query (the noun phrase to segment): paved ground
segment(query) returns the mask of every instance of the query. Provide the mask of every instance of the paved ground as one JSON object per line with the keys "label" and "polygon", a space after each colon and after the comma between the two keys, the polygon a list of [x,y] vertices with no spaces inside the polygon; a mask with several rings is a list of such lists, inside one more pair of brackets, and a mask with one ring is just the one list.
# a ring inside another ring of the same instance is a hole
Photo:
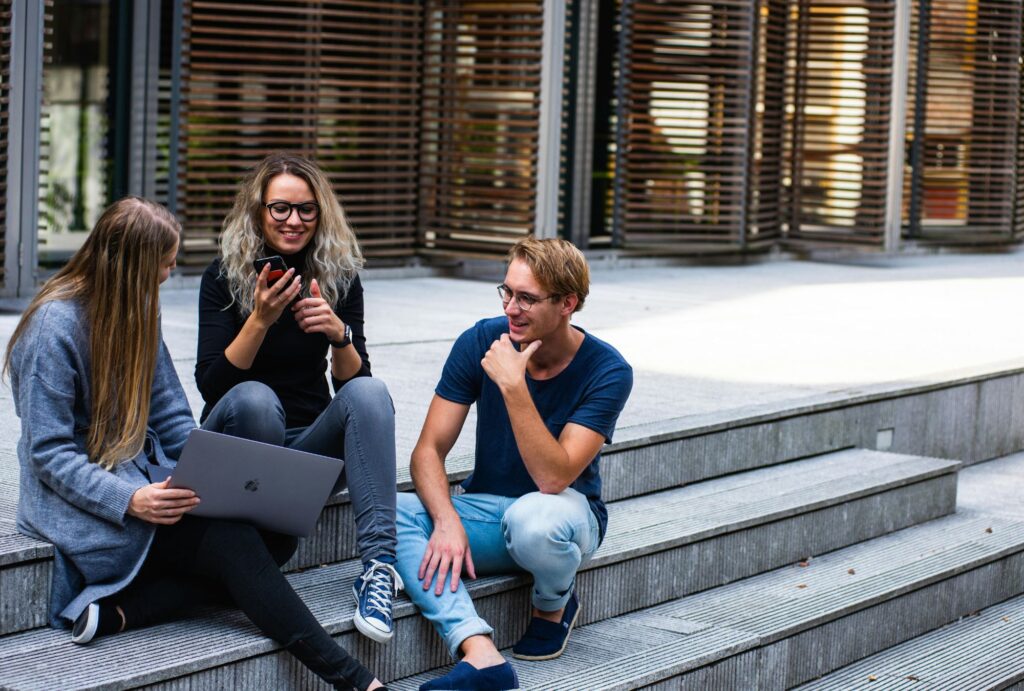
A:
{"label": "paved ground", "polygon": [[[617,347],[635,367],[636,387],[618,427],[800,401],[849,392],[882,382],[918,382],[934,380],[953,370],[1005,367],[1024,364],[1024,320],[1016,319],[1024,289],[1024,251],[1005,254],[906,257],[859,265],[781,261],[746,266],[630,268],[595,266],[592,293],[576,322]],[[387,382],[397,403],[399,463],[406,463],[441,368],[455,336],[477,319],[501,312],[493,281],[428,278],[387,279],[370,276],[366,283],[368,344],[375,374]],[[196,414],[202,406],[193,379],[196,333],[196,287],[181,287],[181,281],[163,290],[163,331]],[[10,479],[16,471],[13,452],[19,432],[8,387],[0,387],[0,474]],[[1,315],[0,344],[4,346],[17,321],[17,315]],[[456,450],[466,453],[472,449],[473,429],[468,428]]]}
{"label": "paved ground", "polygon": [[972,510],[1024,521],[1024,451],[987,462],[974,465],[961,470],[959,475],[957,504],[959,510]]}

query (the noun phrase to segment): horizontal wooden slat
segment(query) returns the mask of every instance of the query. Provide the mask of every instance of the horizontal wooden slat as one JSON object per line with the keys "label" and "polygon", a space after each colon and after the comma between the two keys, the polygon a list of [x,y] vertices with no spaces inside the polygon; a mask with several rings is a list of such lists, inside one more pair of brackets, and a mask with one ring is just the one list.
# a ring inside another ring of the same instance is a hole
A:
{"label": "horizontal wooden slat", "polygon": [[419,237],[424,250],[453,249],[480,255],[501,255],[507,250],[507,238],[521,237],[533,230],[543,25],[543,1],[462,3],[427,0],[424,57]]}
{"label": "horizontal wooden slat", "polygon": [[[1015,206],[1018,202],[1019,132],[1021,95],[1022,11],[1020,0],[1000,0],[966,4],[949,0],[933,0],[913,6],[912,33],[923,40],[911,42],[911,82],[908,91],[908,138],[914,158],[904,177],[905,195],[913,201],[904,207],[905,232],[912,237],[951,242],[968,239],[979,242],[1005,242],[1014,236]],[[923,101],[918,104],[916,82],[920,82]]]}
{"label": "horizontal wooden slat", "polygon": [[750,69],[755,63],[757,0],[707,3],[682,0],[629,3],[620,22],[627,27],[629,40],[622,55],[626,117],[617,124],[625,149],[616,151],[615,170],[619,204],[615,219],[625,249],[656,245],[662,247],[691,242],[695,235],[712,245],[739,247],[744,243],[753,142],[749,128],[756,83]]}
{"label": "horizontal wooden slat", "polygon": [[809,0],[791,0],[787,37],[787,53],[795,67],[786,74],[785,93],[794,113],[787,119],[784,155],[789,160],[789,208],[785,226],[789,240],[879,245],[884,237],[892,55],[894,48],[895,7],[893,0],[863,0],[859,2],[813,2]]}
{"label": "horizontal wooden slat", "polygon": [[232,3],[192,0],[188,5],[185,106],[188,116],[182,127],[183,167],[178,176],[186,225],[185,265],[209,262],[210,248],[199,239],[215,238],[244,172],[270,150],[285,149],[315,158],[328,175],[369,258],[408,256],[415,252],[423,41],[423,11],[416,3],[337,0]]}

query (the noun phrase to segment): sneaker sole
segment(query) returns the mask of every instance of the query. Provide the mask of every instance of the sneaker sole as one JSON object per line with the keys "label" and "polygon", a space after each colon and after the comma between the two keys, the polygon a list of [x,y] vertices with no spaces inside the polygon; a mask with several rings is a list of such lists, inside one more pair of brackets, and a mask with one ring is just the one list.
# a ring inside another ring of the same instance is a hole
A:
{"label": "sneaker sole", "polygon": [[574,626],[579,617],[582,606],[577,609],[570,624],[561,648],[555,652],[547,655],[535,656],[522,655],[514,652],[512,654],[514,658],[526,661],[542,661],[554,659],[560,657],[564,652],[566,648]]}
{"label": "sneaker sole", "polygon": [[86,624],[83,630],[76,634],[73,631],[71,640],[74,644],[81,645],[85,645],[92,641],[98,628],[99,620],[99,606],[94,603],[87,605],[86,616]]}
{"label": "sneaker sole", "polygon": [[394,634],[393,630],[388,633],[382,632],[371,624],[360,614],[358,600],[359,602],[358,592],[354,585],[352,591],[356,602],[356,606],[353,618],[353,624],[360,633],[370,639],[378,643],[387,643],[392,639]]}

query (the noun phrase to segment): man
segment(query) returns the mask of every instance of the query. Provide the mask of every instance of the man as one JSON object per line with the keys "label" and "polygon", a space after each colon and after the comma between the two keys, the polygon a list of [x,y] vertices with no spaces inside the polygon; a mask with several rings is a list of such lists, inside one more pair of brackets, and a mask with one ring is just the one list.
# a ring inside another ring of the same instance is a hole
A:
{"label": "man", "polygon": [[[600,498],[599,454],[611,435],[632,386],[632,369],[614,348],[570,324],[572,314],[581,309],[589,291],[589,270],[581,252],[567,241],[526,239],[511,248],[505,281],[499,288],[505,316],[482,320],[459,337],[449,355],[410,462],[416,493],[398,495],[398,569],[410,597],[441,635],[454,658],[464,658],[448,675],[424,684],[421,689],[518,689],[515,672],[493,645],[491,628],[477,613],[460,577],[526,571],[533,575],[533,618],[523,638],[512,649],[520,659],[545,660],[561,655],[580,610],[574,579],[581,563],[596,551],[607,527],[607,512]],[[477,406],[476,460],[473,474],[462,484],[467,493],[451,498],[444,463],[474,402]]]}

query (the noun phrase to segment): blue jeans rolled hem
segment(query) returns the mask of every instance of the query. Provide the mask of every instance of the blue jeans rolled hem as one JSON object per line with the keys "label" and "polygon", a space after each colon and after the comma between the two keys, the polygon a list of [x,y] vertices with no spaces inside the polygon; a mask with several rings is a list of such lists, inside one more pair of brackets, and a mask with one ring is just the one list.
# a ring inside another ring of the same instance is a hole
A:
{"label": "blue jeans rolled hem", "polygon": [[459,648],[462,642],[474,635],[492,635],[494,630],[482,618],[477,617],[465,620],[455,627],[447,632],[445,642],[453,659],[460,660]]}

